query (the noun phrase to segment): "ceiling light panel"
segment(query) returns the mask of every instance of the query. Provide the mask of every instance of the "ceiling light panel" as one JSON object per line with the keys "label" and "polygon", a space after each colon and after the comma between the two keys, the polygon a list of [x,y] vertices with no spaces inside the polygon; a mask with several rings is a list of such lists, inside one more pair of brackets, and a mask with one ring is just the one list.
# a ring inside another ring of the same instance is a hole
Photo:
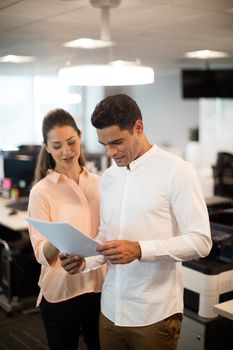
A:
{"label": "ceiling light panel", "polygon": [[71,41],[65,42],[62,46],[74,48],[93,49],[96,49],[101,48],[114,46],[114,42],[106,40],[99,40],[88,38],[82,38]]}
{"label": "ceiling light panel", "polygon": [[228,57],[228,54],[225,52],[209,50],[198,50],[200,51],[187,52],[185,55],[185,57],[190,58],[204,59],[208,59],[221,58]]}
{"label": "ceiling light panel", "polygon": [[0,57],[0,62],[3,63],[24,63],[33,62],[35,59],[35,57],[31,56],[25,56],[11,55],[8,55]]}
{"label": "ceiling light panel", "polygon": [[154,82],[154,72],[152,68],[133,64],[133,65],[126,64],[128,65],[84,65],[64,68],[59,71],[59,79],[64,83],[69,85],[88,86],[117,86],[138,85],[149,84]]}

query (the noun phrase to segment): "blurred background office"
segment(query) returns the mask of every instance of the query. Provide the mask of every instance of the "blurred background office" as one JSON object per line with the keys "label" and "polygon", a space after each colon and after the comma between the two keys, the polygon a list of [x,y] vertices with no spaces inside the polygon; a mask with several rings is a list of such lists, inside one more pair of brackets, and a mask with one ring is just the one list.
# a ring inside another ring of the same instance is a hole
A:
{"label": "blurred background office", "polygon": [[[67,109],[75,116],[84,133],[83,142],[88,153],[98,153],[104,151],[96,142],[95,132],[89,122],[91,112],[98,101],[105,96],[112,93],[124,92],[135,98],[141,107],[150,141],[167,148],[183,156],[192,157],[189,144],[190,129],[199,128],[199,161],[193,160],[204,178],[210,175],[210,167],[215,163],[218,151],[232,152],[233,148],[233,104],[232,100],[233,38],[232,32],[233,10],[233,1],[204,0],[167,1],[127,0],[53,0],[47,1],[26,0],[22,1],[4,0],[0,6],[0,32],[1,36],[0,79],[1,92],[0,97],[0,115],[1,121],[0,148],[4,150],[23,144],[41,144],[40,126],[42,117],[50,109],[58,105]],[[80,70],[84,65],[109,66],[117,65],[149,67],[154,70],[154,83],[138,85],[117,82],[118,86],[100,86],[102,82],[82,82]],[[213,91],[213,77],[209,77],[204,89],[196,82],[204,79],[200,72],[218,70],[216,75],[227,69],[225,77],[218,77],[218,84],[225,85],[225,91]],[[61,79],[61,68],[79,68],[75,82],[71,78]],[[194,76],[184,76],[183,70],[199,69]],[[211,188],[205,188],[206,193],[211,193]]]}
{"label": "blurred background office", "polygon": [[[186,292],[185,297],[186,313],[184,326],[185,330],[179,350],[184,350],[187,341],[190,349],[217,349],[218,344],[213,330],[220,327],[223,336],[227,339],[228,322],[219,318],[213,311],[213,304],[233,298],[233,219],[233,39],[233,0],[2,0],[0,4],[0,166],[1,192],[0,236],[2,247],[0,251],[0,307],[9,315],[12,311],[29,309],[26,300],[31,302],[37,292],[35,282],[23,279],[32,259],[27,240],[27,228],[25,223],[27,199],[33,177],[34,164],[42,141],[41,124],[44,115],[55,106],[65,108],[74,116],[83,132],[83,145],[88,167],[91,171],[100,173],[110,165],[110,160],[105,156],[103,147],[98,144],[95,129],[91,126],[90,117],[96,103],[109,94],[125,93],[133,97],[141,108],[145,123],[146,132],[151,142],[192,162],[197,171],[208,206],[215,243],[210,262],[189,264],[184,267]],[[213,275],[221,282],[215,282],[218,290],[198,291],[190,282],[202,279],[208,284]],[[201,306],[198,300],[206,297],[205,293],[213,295],[211,301]],[[25,248],[28,261],[20,261]],[[10,266],[16,259],[13,276]],[[18,287],[24,283],[28,293]],[[38,268],[31,263],[35,276]]]}

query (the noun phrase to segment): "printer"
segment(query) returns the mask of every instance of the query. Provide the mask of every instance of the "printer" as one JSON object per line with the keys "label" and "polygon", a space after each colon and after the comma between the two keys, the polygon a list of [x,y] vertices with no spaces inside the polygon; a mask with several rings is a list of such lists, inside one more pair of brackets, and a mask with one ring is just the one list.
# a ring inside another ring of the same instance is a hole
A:
{"label": "printer", "polygon": [[184,306],[189,309],[197,313],[199,316],[207,318],[213,318],[217,316],[213,311],[213,305],[232,299],[233,299],[233,208],[231,208],[211,211],[210,218],[211,234],[213,242],[213,246],[210,253],[207,257],[189,261],[183,262],[184,290]]}
{"label": "printer", "polygon": [[212,168],[213,172],[214,188],[214,194],[218,196],[222,196],[226,197],[233,198],[233,155],[232,153],[222,152],[218,152],[217,155],[217,159],[216,163]]}

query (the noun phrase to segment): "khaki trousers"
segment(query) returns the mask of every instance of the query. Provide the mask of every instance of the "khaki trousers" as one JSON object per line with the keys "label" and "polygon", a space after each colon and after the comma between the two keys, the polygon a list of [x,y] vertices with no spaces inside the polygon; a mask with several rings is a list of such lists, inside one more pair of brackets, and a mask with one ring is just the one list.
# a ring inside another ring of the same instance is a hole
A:
{"label": "khaki trousers", "polygon": [[101,313],[100,316],[100,340],[101,350],[175,350],[177,346],[177,342],[179,338],[183,315],[180,313],[175,314],[159,322],[148,326],[136,327],[123,327],[115,325]]}

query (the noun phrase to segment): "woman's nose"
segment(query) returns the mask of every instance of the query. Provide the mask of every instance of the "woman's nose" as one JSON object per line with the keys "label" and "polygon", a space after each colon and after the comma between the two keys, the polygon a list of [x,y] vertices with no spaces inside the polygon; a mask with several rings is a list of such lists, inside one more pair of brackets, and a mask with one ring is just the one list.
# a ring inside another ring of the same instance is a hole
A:
{"label": "woman's nose", "polygon": [[70,149],[71,148],[67,145],[63,145],[62,148],[62,153],[65,155],[69,153]]}

